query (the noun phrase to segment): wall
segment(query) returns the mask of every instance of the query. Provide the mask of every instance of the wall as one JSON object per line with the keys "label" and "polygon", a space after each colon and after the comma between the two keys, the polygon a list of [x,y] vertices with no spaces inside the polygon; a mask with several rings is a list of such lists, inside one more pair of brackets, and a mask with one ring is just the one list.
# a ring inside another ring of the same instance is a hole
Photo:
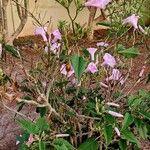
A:
{"label": "wall", "polygon": [[[51,16],[52,18],[52,28],[56,28],[57,26],[57,22],[60,20],[65,20],[69,21],[69,19],[67,15],[67,13],[63,7],[54,0],[37,0],[37,7],[34,12],[34,15],[37,16],[38,16],[39,13],[42,19],[44,16],[44,22],[48,21]],[[15,9],[13,9],[13,13],[12,11],[10,3],[7,10],[8,14],[9,28],[10,35],[13,31],[12,15],[15,19],[15,26],[17,26],[19,22],[19,20],[17,14],[17,10]],[[30,16],[26,25],[23,30],[19,36],[28,35],[33,34],[34,28],[35,27],[33,21],[33,20]],[[77,22],[79,22],[83,24],[87,22],[88,15],[87,14],[89,13],[87,9],[83,11],[82,11],[80,15],[77,19]],[[31,13],[34,10],[35,6],[34,0],[29,0],[29,9]],[[73,16],[75,8],[74,6],[71,6],[71,10]],[[14,6],[12,7],[14,8]]]}

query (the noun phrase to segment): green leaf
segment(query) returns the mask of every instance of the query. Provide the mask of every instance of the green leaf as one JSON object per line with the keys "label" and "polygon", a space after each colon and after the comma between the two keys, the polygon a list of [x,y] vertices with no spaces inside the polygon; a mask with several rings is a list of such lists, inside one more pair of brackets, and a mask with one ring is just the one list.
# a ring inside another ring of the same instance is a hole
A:
{"label": "green leaf", "polygon": [[55,139],[53,142],[53,146],[57,149],[55,150],[75,150],[75,148],[67,141],[61,138],[57,138],[59,139]]}
{"label": "green leaf", "polygon": [[112,27],[112,26],[111,22],[107,21],[101,21],[103,22],[98,22],[97,25],[100,25],[108,27]]}
{"label": "green leaf", "polygon": [[148,74],[147,79],[147,83],[150,83],[150,74]]}
{"label": "green leaf", "polygon": [[122,138],[127,140],[133,143],[139,144],[138,141],[135,136],[130,130],[126,129],[121,131],[122,135]]}
{"label": "green leaf", "polygon": [[148,132],[146,124],[140,119],[135,119],[135,123],[139,132],[140,135],[143,139],[147,139],[147,134]]}
{"label": "green leaf", "polygon": [[105,126],[104,129],[104,136],[106,141],[107,147],[111,142],[113,133],[112,135],[112,131],[113,131],[112,125],[108,125],[110,126]]}
{"label": "green leaf", "polygon": [[36,124],[30,121],[29,121],[22,119],[17,119],[17,123],[25,130],[29,133],[32,134],[37,134],[39,131],[37,128]]}
{"label": "green leaf", "polygon": [[134,96],[130,96],[128,102],[128,103],[130,107],[134,107],[135,108],[141,104],[142,100],[140,97]]}
{"label": "green leaf", "polygon": [[21,136],[17,136],[16,140],[17,139],[18,142],[19,140],[20,144],[24,144],[23,143],[28,141],[30,134],[26,132],[24,132],[24,134],[23,132]]}
{"label": "green leaf", "polygon": [[84,54],[85,58],[88,58],[90,55],[89,51],[85,48],[82,48],[83,56]]}
{"label": "green leaf", "polygon": [[60,145],[54,145],[54,146],[56,150],[69,150],[64,143]]}
{"label": "green leaf", "polygon": [[37,128],[42,132],[43,131],[48,131],[49,130],[49,126],[45,118],[44,117],[41,117],[37,120],[36,124]]}
{"label": "green leaf", "polygon": [[122,130],[124,130],[129,127],[129,125],[133,123],[134,120],[133,120],[132,116],[128,113],[126,113],[122,124]]}
{"label": "green leaf", "polygon": [[118,44],[117,47],[117,51],[122,51],[126,50],[125,46],[121,44]]}
{"label": "green leaf", "polygon": [[80,80],[82,75],[85,70],[85,69],[87,65],[86,59],[85,61],[84,58],[80,56],[76,55],[73,55],[71,59],[71,61],[73,68],[75,72],[75,75],[79,82]]}
{"label": "green leaf", "polygon": [[17,103],[17,112],[21,111],[22,109],[25,104],[24,102],[19,102],[21,103]]}
{"label": "green leaf", "polygon": [[46,147],[44,142],[40,140],[39,141],[39,150],[46,150]]}
{"label": "green leaf", "polygon": [[117,47],[117,52],[127,58],[134,58],[140,54],[138,49],[133,47],[126,49],[125,50],[123,46],[121,50],[121,47],[119,47],[118,49]]}
{"label": "green leaf", "polygon": [[111,116],[112,115],[107,114],[104,119],[105,119],[105,121],[107,125],[114,124],[116,120],[115,121],[115,117]]}
{"label": "green leaf", "polygon": [[47,108],[45,107],[37,107],[36,110],[36,112],[40,114],[40,117],[44,117],[47,111]]}
{"label": "green leaf", "polygon": [[90,138],[88,139],[78,147],[78,150],[98,150],[99,146],[98,142],[93,138]]}
{"label": "green leaf", "polygon": [[140,110],[139,113],[140,114],[144,117],[150,120],[150,112],[147,112]]}
{"label": "green leaf", "polygon": [[17,150],[31,150],[25,143],[20,146],[19,145],[19,149]]}
{"label": "green leaf", "polygon": [[146,125],[142,124],[144,125],[140,125],[138,128],[140,136],[144,139],[147,139],[148,135],[147,136],[148,131]]}
{"label": "green leaf", "polygon": [[17,58],[19,58],[19,56],[18,52],[13,46],[9,45],[5,45],[4,47],[7,52],[8,52],[13,56]]}
{"label": "green leaf", "polygon": [[120,150],[127,150],[127,144],[126,140],[120,139],[119,144],[119,146]]}
{"label": "green leaf", "polygon": [[33,97],[32,96],[26,95],[27,96],[23,96],[22,99],[29,100],[29,101],[33,99]]}

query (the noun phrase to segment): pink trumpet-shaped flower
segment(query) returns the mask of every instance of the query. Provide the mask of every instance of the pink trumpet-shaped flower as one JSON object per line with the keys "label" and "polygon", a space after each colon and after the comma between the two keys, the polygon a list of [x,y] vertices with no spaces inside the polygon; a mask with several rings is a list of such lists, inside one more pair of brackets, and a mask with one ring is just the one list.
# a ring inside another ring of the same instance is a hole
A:
{"label": "pink trumpet-shaped flower", "polygon": [[89,64],[86,70],[87,72],[91,72],[93,74],[98,71],[96,64],[93,62],[89,63]]}
{"label": "pink trumpet-shaped flower", "polygon": [[119,129],[116,127],[114,129],[118,136],[120,137],[121,134],[120,133]]}
{"label": "pink trumpet-shaped flower", "polygon": [[72,76],[74,73],[74,71],[72,67],[71,68],[69,71],[67,71],[66,66],[66,64],[62,64],[61,68],[60,69],[61,74],[63,74],[67,76],[68,78]]}
{"label": "pink trumpet-shaped flower", "polygon": [[134,28],[134,29],[138,29],[138,21],[140,17],[134,14],[130,16],[123,20],[123,25],[128,24],[132,25]]}
{"label": "pink trumpet-shaped flower", "polygon": [[30,146],[35,140],[32,134],[30,134],[29,138],[26,144],[29,148]]}
{"label": "pink trumpet-shaped flower", "polygon": [[[61,44],[56,42],[56,43],[51,44],[50,49],[54,54],[58,54],[59,53],[59,49],[61,45]],[[46,46],[44,50],[45,50],[46,53],[48,53],[48,48],[50,47]]]}
{"label": "pink trumpet-shaped flower", "polygon": [[94,57],[95,53],[97,50],[97,48],[87,48],[87,49],[91,56],[91,60],[94,61]]}
{"label": "pink trumpet-shaped flower", "polygon": [[117,69],[113,69],[112,71],[112,75],[110,77],[106,78],[106,81],[115,80],[116,81],[120,81],[122,75],[121,74],[119,70]]}
{"label": "pink trumpet-shaped flower", "polygon": [[122,114],[112,111],[108,111],[108,114],[113,115],[111,116],[122,118],[124,116]]}
{"label": "pink trumpet-shaped flower", "polygon": [[0,42],[0,59],[2,56],[2,44]]}
{"label": "pink trumpet-shaped flower", "polygon": [[95,45],[97,45],[97,47],[108,47],[110,45],[107,43],[103,42],[99,42]]}
{"label": "pink trumpet-shaped flower", "polygon": [[52,34],[54,37],[52,41],[52,43],[54,43],[58,41],[59,40],[61,40],[61,34],[59,30],[57,28],[56,30],[52,32]]}
{"label": "pink trumpet-shaped flower", "polygon": [[140,24],[139,26],[138,23],[140,17],[137,15],[134,14],[130,16],[123,20],[123,25],[128,24],[129,24],[134,27],[135,30],[139,29],[139,32],[140,30],[143,34],[147,35],[148,34],[143,28]]}
{"label": "pink trumpet-shaped flower", "polygon": [[112,102],[107,102],[106,104],[109,106],[120,107],[120,105]]}
{"label": "pink trumpet-shaped flower", "polygon": [[139,74],[139,77],[142,77],[145,71],[146,67],[147,66],[143,66]]}
{"label": "pink trumpet-shaped flower", "polygon": [[35,31],[35,35],[41,35],[44,41],[48,41],[47,36],[46,38],[47,27],[36,27]]}
{"label": "pink trumpet-shaped flower", "polygon": [[90,7],[94,7],[102,9],[105,9],[106,7],[112,0],[88,0],[85,4],[85,6]]}
{"label": "pink trumpet-shaped flower", "polygon": [[140,31],[144,34],[147,35],[148,34],[143,28],[140,24],[139,26],[138,26]]}
{"label": "pink trumpet-shaped flower", "polygon": [[113,69],[116,64],[116,61],[114,57],[108,53],[105,53],[104,57],[103,55],[104,63],[103,61],[102,65],[106,65],[112,67]]}
{"label": "pink trumpet-shaped flower", "polygon": [[57,43],[53,43],[51,46],[51,50],[52,50],[54,54],[58,54],[59,53],[59,49],[61,45],[62,44],[55,42]]}
{"label": "pink trumpet-shaped flower", "polygon": [[61,69],[60,67],[61,74],[66,75],[67,75],[66,64],[62,64]]}

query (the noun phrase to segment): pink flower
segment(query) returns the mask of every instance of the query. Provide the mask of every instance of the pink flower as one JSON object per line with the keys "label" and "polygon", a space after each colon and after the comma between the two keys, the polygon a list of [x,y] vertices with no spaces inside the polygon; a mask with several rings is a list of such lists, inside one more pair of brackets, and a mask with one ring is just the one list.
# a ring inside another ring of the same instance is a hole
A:
{"label": "pink flower", "polygon": [[107,43],[103,42],[99,42],[95,45],[97,45],[97,47],[108,47],[110,45]]}
{"label": "pink flower", "polygon": [[102,9],[105,9],[106,7],[112,0],[88,0],[85,4],[85,6],[90,7],[94,7]]}
{"label": "pink flower", "polygon": [[30,146],[35,140],[36,139],[34,139],[32,134],[30,134],[29,138],[26,144],[29,148]]}
{"label": "pink flower", "polygon": [[106,78],[106,81],[115,80],[113,81],[118,81],[122,84],[125,82],[122,76],[122,75],[118,69],[113,69],[112,71],[112,75],[110,77]]}
{"label": "pink flower", "polygon": [[112,71],[112,75],[110,77],[106,78],[106,81],[114,80],[117,81],[119,80],[120,81],[122,75],[121,74],[119,70],[117,69],[113,69]]}
{"label": "pink flower", "polygon": [[109,106],[119,107],[120,105],[112,102],[108,102],[108,103],[105,104]]}
{"label": "pink flower", "polygon": [[0,59],[2,56],[2,44],[0,42]]}
{"label": "pink flower", "polygon": [[91,64],[90,62],[86,70],[87,72],[91,72],[93,74],[98,71],[98,70],[95,63],[91,62]]}
{"label": "pink flower", "polygon": [[121,134],[120,133],[119,129],[116,127],[114,129],[118,136],[120,137]]}
{"label": "pink flower", "polygon": [[112,67],[113,69],[116,64],[116,61],[114,57],[108,53],[105,53],[104,57],[103,55],[104,63],[103,61],[102,65],[106,65]]}
{"label": "pink flower", "polygon": [[143,29],[141,25],[138,26],[140,31],[144,34],[147,35],[148,33]]}
{"label": "pink flower", "polygon": [[61,40],[61,34],[59,30],[57,28],[56,30],[52,32],[52,34],[54,37],[52,41],[52,43],[54,43],[58,41],[59,40]]}
{"label": "pink flower", "polygon": [[123,20],[123,25],[128,24],[132,25],[134,28],[134,29],[138,29],[138,21],[140,17],[134,14],[130,16]]}
{"label": "pink flower", "polygon": [[122,118],[124,116],[122,114],[112,111],[108,111],[108,114],[113,115],[111,116]]}
{"label": "pink flower", "polygon": [[95,53],[97,50],[97,48],[87,48],[87,49],[91,56],[91,60],[94,61],[94,57]]}
{"label": "pink flower", "polygon": [[47,27],[36,27],[35,31],[35,35],[41,35],[44,41],[48,41],[47,36],[46,38]]}
{"label": "pink flower", "polygon": [[60,69],[61,74],[63,74],[67,76],[68,78],[72,76],[74,73],[74,71],[72,67],[71,68],[69,71],[67,71],[66,64],[62,64],[61,68]]}
{"label": "pink flower", "polygon": [[78,82],[74,75],[72,76],[70,76],[69,79],[71,86],[77,86],[78,84]]}
{"label": "pink flower", "polygon": [[61,69],[60,67],[61,74],[66,75],[67,75],[66,64],[62,64]]}
{"label": "pink flower", "polygon": [[143,66],[139,74],[139,77],[142,77],[145,71],[146,67],[147,66]]}
{"label": "pink flower", "polygon": [[59,53],[59,49],[61,45],[62,44],[55,42],[57,43],[54,43],[51,45],[51,49],[55,55],[56,54]]}

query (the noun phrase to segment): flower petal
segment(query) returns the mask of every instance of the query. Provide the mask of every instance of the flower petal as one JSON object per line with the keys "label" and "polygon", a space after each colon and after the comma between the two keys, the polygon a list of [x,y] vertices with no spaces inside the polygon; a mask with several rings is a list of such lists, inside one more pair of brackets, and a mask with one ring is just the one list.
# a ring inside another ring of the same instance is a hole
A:
{"label": "flower petal", "polygon": [[103,55],[104,63],[103,61],[102,65],[106,65],[112,67],[113,69],[116,64],[116,61],[114,57],[108,53],[105,53],[104,57]]}
{"label": "flower petal", "polygon": [[110,45],[107,43],[103,42],[99,42],[95,45],[97,45],[97,47],[108,47]]}
{"label": "flower petal", "polygon": [[90,62],[86,70],[87,72],[91,72],[93,74],[97,72],[98,71],[97,67],[95,63],[91,62],[91,64]]}
{"label": "flower petal", "polygon": [[120,133],[119,129],[116,127],[114,129],[118,136],[120,137],[121,134]]}
{"label": "flower petal", "polygon": [[105,104],[109,106],[120,107],[120,105],[112,102],[109,102]]}
{"label": "flower petal", "polygon": [[113,115],[111,116],[122,118],[124,116],[122,114],[112,111],[108,111],[108,114]]}
{"label": "flower petal", "polygon": [[134,29],[138,29],[138,21],[140,17],[134,14],[132,14],[132,15],[123,20],[123,25],[128,24],[132,25],[134,28]]}
{"label": "flower petal", "polygon": [[59,30],[57,28],[56,30],[52,32],[52,34],[54,37],[52,41],[52,43],[54,43],[58,41],[59,40],[61,40],[61,34]]}
{"label": "flower petal", "polygon": [[48,41],[47,36],[46,38],[47,27],[36,27],[35,31],[35,35],[41,35],[44,41]]}
{"label": "flower petal", "polygon": [[97,48],[87,48],[87,49],[91,56],[91,60],[94,61],[94,57],[95,53],[97,50]]}
{"label": "flower petal", "polygon": [[106,7],[112,0],[88,0],[85,4],[85,6],[90,7],[94,7],[102,9],[105,9]]}

